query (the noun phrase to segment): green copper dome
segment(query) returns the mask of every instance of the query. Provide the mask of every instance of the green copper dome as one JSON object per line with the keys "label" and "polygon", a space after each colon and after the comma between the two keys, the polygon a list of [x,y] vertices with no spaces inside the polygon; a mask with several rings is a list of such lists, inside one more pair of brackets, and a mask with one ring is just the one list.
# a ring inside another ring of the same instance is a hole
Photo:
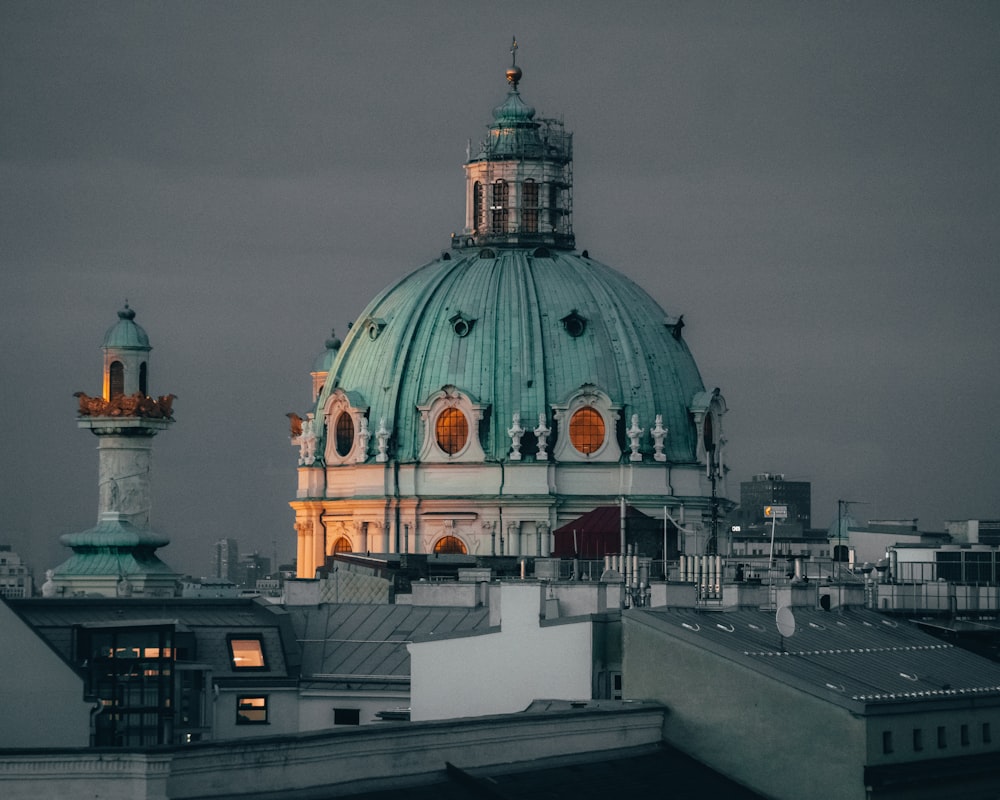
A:
{"label": "green copper dome", "polygon": [[126,303],[122,309],[118,311],[119,321],[109,328],[104,337],[102,347],[106,349],[113,348],[150,350],[149,338],[145,330],[133,321],[136,315],[134,310]]}
{"label": "green copper dome", "polygon": [[372,431],[383,417],[395,432],[391,455],[402,462],[417,460],[424,433],[418,408],[444,386],[452,386],[486,408],[479,435],[488,462],[507,459],[511,446],[508,430],[515,412],[532,428],[542,412],[552,424],[552,409],[589,383],[622,408],[617,438],[624,446],[624,432],[633,414],[648,431],[658,414],[669,431],[664,452],[671,462],[695,462],[697,441],[689,410],[694,397],[705,389],[688,347],[657,303],[639,286],[615,270],[588,257],[556,250],[514,248],[479,252],[466,251],[431,262],[384,291],[369,304],[345,340],[317,403],[319,413],[335,388],[350,394],[354,405],[367,408]]}

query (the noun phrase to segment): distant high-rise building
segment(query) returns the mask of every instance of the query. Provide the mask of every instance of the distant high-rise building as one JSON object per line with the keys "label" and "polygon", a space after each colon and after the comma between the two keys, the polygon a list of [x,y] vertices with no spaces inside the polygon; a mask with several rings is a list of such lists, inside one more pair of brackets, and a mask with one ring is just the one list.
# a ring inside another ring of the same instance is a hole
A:
{"label": "distant high-rise building", "polygon": [[269,558],[262,556],[256,551],[243,557],[240,564],[239,575],[237,582],[241,584],[248,589],[256,589],[257,581],[270,576],[271,568],[271,562]]}
{"label": "distant high-rise building", "polygon": [[211,577],[238,583],[239,576],[239,559],[238,544],[236,540],[231,538],[221,538],[214,545]]}
{"label": "distant high-rise building", "polygon": [[788,481],[783,474],[769,473],[761,473],[753,476],[751,481],[740,483],[740,517],[743,524],[754,525],[769,522],[764,515],[765,506],[778,505],[787,506],[787,518],[782,522],[789,523],[800,523],[804,531],[811,527],[811,483],[804,481]]}
{"label": "distant high-rise building", "polygon": [[19,598],[32,596],[33,590],[33,576],[18,554],[12,551],[11,545],[0,545],[0,596],[8,598]]}

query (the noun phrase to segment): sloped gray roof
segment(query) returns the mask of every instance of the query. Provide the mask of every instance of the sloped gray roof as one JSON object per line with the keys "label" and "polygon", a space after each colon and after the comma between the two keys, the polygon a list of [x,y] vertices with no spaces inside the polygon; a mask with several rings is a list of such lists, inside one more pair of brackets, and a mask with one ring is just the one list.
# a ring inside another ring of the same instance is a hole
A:
{"label": "sloped gray roof", "polygon": [[488,608],[424,607],[405,605],[328,604],[315,607],[299,607],[288,609],[302,653],[301,677],[304,682],[315,680],[330,684],[361,683],[387,688],[392,685],[408,685],[410,677],[410,660],[406,644],[415,639],[485,630],[490,625]]}
{"label": "sloped gray roof", "polygon": [[211,665],[214,677],[219,680],[244,680],[248,674],[233,670],[227,640],[230,635],[260,635],[269,670],[252,674],[253,682],[284,681],[297,676],[299,655],[284,609],[250,598],[197,599],[181,598],[153,599],[81,598],[47,598],[11,601],[10,605],[37,632],[68,659],[73,658],[73,631],[76,626],[111,626],[174,623],[181,629],[189,630],[195,635],[196,649],[193,660]]}
{"label": "sloped gray roof", "polygon": [[774,611],[743,609],[727,612],[708,612],[684,609],[636,609],[625,612],[623,618],[634,618],[672,636],[835,703],[859,711],[881,704],[945,698],[1000,697],[1000,665],[937,639],[906,622],[861,609],[828,612],[806,608],[794,608],[795,631],[791,637],[782,637],[777,630]]}

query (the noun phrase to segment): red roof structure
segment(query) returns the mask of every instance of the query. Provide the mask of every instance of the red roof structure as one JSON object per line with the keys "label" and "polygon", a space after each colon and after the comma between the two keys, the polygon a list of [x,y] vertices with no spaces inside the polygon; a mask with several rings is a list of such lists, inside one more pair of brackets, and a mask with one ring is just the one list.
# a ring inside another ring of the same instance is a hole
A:
{"label": "red roof structure", "polygon": [[[554,545],[553,556],[561,558],[602,559],[605,555],[621,553],[621,510],[619,505],[598,507],[554,531]],[[661,521],[651,517],[630,506],[626,506],[626,544],[636,545],[639,554],[657,558],[663,558],[663,525]],[[668,549],[676,553],[676,530],[671,524],[667,530],[674,535],[668,537]]]}

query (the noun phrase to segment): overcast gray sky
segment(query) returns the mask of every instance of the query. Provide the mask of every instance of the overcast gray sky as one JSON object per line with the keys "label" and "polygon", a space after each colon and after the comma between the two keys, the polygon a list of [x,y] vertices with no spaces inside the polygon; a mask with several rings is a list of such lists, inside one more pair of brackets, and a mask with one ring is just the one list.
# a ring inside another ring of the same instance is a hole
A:
{"label": "overcast gray sky", "polygon": [[517,34],[524,100],[575,132],[575,228],[578,246],[641,283],[671,315],[684,314],[687,337],[708,387],[721,386],[729,404],[730,495],[753,473],[773,470],[813,484],[813,524],[829,525],[839,498],[867,501],[858,517],[918,517],[924,529],[942,529],[945,519],[999,517],[1000,336],[1000,4],[993,2],[527,2],[244,2],[68,3],[0,2],[0,412],[0,537],[29,558],[38,575],[68,557],[57,536],[94,525],[97,506],[97,439],[76,427],[74,391],[101,392],[101,340],[126,297],[152,339],[151,393],[176,393],[175,427],[155,440],[152,526],[173,539],[162,555],[174,568],[207,573],[212,542],[225,535],[286,561],[292,557],[296,451],[288,442],[286,412],[308,408],[311,364],[334,325],[340,335],[381,287],[438,255],[463,223],[465,142],[479,140],[504,94],[510,39]]}

